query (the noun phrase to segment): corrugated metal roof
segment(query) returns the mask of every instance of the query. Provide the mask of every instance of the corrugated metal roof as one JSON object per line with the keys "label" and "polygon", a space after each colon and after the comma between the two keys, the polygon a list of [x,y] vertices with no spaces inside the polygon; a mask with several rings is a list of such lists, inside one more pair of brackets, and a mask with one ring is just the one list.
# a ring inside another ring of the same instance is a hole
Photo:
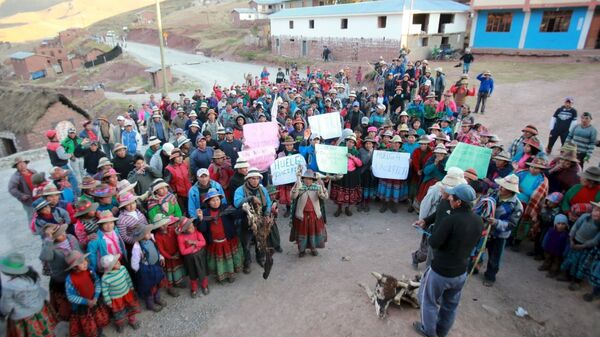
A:
{"label": "corrugated metal roof", "polygon": [[258,12],[254,9],[250,8],[234,8],[231,10],[239,13],[242,14],[255,14]]}
{"label": "corrugated metal roof", "polygon": [[[380,1],[371,1],[356,3],[324,6],[284,9],[269,16],[269,18],[275,19],[280,18],[323,16],[355,15],[381,13],[393,14],[403,12],[403,7],[410,8],[411,0],[382,0]],[[412,0],[412,10],[416,12],[463,12],[469,10],[469,6],[464,5],[454,1],[448,0]]]}
{"label": "corrugated metal roof", "polygon": [[11,55],[10,54],[10,58],[15,59],[25,59],[28,57],[35,55],[35,54],[31,52],[27,52],[22,51],[18,52],[17,52]]}

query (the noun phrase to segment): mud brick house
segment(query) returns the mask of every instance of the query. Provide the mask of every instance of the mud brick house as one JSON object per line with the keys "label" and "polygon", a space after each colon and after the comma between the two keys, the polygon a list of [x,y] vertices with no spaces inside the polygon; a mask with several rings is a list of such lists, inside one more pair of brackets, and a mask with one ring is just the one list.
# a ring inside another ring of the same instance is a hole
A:
{"label": "mud brick house", "polygon": [[473,15],[470,44],[474,49],[503,50],[567,50],[600,49],[600,2],[593,0],[474,0],[471,3]]}
{"label": "mud brick house", "polygon": [[401,47],[409,47],[412,59],[429,58],[433,47],[459,48],[463,47],[469,12],[469,7],[454,1],[446,0],[415,0],[411,1],[391,0],[381,0],[337,5],[297,8],[287,8],[270,15],[272,52],[278,56],[320,58],[325,45],[330,49],[335,60],[351,61],[376,59],[382,56],[387,59],[397,56]]}
{"label": "mud brick house", "polygon": [[45,77],[53,73],[51,66],[51,61],[50,57],[29,52],[16,52],[10,56],[10,61],[13,67],[16,77],[22,80],[36,79]]}
{"label": "mud brick house", "polygon": [[[81,128],[83,121],[91,118],[87,112],[64,95],[49,89],[18,89],[0,86],[0,100],[2,104],[0,111],[0,158],[21,151],[43,147],[48,142],[44,135],[46,130],[53,128],[57,130],[60,138],[65,137],[69,127]],[[103,97],[103,91],[90,94]],[[86,99],[93,101],[97,97],[89,97]]]}

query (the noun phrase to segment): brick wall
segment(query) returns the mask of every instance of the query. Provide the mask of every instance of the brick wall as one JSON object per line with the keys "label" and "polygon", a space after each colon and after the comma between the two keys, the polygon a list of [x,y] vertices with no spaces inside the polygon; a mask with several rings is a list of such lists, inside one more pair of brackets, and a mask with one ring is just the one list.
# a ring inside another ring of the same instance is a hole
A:
{"label": "brick wall", "polygon": [[[381,56],[387,60],[398,56],[400,48],[400,40],[394,40],[356,39],[340,39],[332,38],[310,39],[302,39],[301,37],[279,36],[271,36],[271,46],[273,54],[296,58],[300,57],[304,57],[312,59],[320,59],[322,56],[323,46],[327,46],[332,51],[332,55],[335,61],[348,61],[371,60],[377,59]],[[306,54],[303,56],[303,41],[306,41]],[[279,48],[277,45],[277,39],[279,39]]]}
{"label": "brick wall", "polygon": [[81,126],[85,118],[75,111],[59,102],[57,102],[47,109],[46,114],[36,122],[31,132],[23,135],[17,135],[17,149],[21,151],[42,147],[47,143],[47,139],[45,136],[45,132],[49,129],[55,128],[60,124],[65,125],[67,121],[78,129],[81,129]]}

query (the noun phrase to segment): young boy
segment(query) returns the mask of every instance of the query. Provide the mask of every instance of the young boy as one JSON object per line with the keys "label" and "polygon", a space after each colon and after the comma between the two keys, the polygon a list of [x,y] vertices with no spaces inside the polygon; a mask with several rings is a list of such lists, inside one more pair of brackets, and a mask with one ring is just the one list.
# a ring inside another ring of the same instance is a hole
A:
{"label": "young boy", "polygon": [[548,271],[547,277],[551,278],[555,277],[559,274],[561,265],[563,260],[563,255],[567,246],[569,239],[568,224],[568,220],[566,216],[562,214],[559,214],[554,217],[554,227],[549,229],[546,234],[543,241],[544,259],[544,263],[537,269],[541,271]]}

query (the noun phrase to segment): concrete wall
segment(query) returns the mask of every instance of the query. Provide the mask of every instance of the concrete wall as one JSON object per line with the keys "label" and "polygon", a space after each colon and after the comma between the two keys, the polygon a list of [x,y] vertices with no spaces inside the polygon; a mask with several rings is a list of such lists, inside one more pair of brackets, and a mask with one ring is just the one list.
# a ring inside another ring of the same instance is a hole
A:
{"label": "concrete wall", "polygon": [[[477,21],[476,25],[475,38],[473,43],[473,47],[478,48],[518,48],[522,28],[524,19],[524,13],[520,10],[494,10],[492,11],[485,10],[477,12]],[[488,14],[493,12],[509,12],[513,13],[512,22],[509,32],[486,32],[486,29]]]}
{"label": "concrete wall", "polygon": [[[314,17],[314,29],[309,29],[309,18],[277,19],[271,19],[271,35],[276,36],[286,35],[289,36],[301,36],[307,38],[320,38],[324,36],[334,38],[349,38],[400,39],[401,31],[401,23],[402,15],[399,14],[387,15],[386,28],[378,28],[378,15],[372,15],[340,17],[339,16],[329,17]],[[341,18],[348,18],[348,29],[341,29]],[[294,29],[289,29],[289,21],[294,21]]]}
{"label": "concrete wall", "polygon": [[498,7],[516,5],[524,5],[525,1],[526,0],[472,0],[471,5],[476,7],[477,6],[491,6]]}
{"label": "concrete wall", "polygon": [[[273,54],[295,58],[302,57],[313,59],[321,59],[324,44],[332,51],[332,57],[337,61],[377,60],[381,56],[388,60],[399,55],[400,45],[400,40],[364,39],[319,38],[305,39],[301,37],[280,36],[278,37],[272,37],[271,44]],[[306,41],[306,54],[303,55],[302,51],[303,41]],[[279,48],[277,48],[277,41],[279,38]]]}
{"label": "concrete wall", "polygon": [[540,32],[540,27],[545,9],[532,9],[524,47],[528,49],[548,49],[569,50],[573,50],[577,49],[579,38],[582,31],[584,19],[587,11],[587,7],[580,7],[576,8],[559,8],[562,10],[573,10],[568,30],[567,32]]}

